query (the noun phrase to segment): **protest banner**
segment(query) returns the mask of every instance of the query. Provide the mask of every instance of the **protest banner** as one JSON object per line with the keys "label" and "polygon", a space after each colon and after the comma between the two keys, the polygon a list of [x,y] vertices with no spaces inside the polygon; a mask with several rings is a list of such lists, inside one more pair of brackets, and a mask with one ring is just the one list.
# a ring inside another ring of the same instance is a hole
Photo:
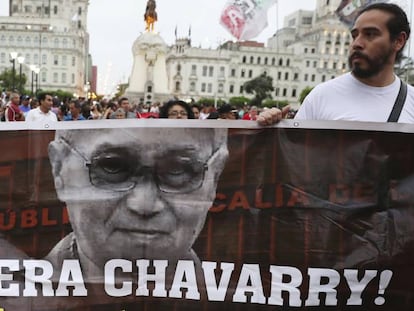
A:
{"label": "protest banner", "polygon": [[412,310],[414,303],[414,208],[414,125],[343,122],[284,121],[275,128],[261,128],[249,121],[186,121],[127,120],[115,123],[93,121],[72,125],[59,123],[47,129],[29,129],[11,125],[0,132],[2,151],[0,158],[0,308],[7,310],[223,310],[272,310],[276,309],[347,310]]}

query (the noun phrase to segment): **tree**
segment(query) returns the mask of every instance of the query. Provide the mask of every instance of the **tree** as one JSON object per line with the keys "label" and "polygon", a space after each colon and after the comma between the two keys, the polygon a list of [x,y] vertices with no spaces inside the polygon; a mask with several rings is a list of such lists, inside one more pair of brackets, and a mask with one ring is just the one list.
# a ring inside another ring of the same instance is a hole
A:
{"label": "tree", "polygon": [[313,87],[305,87],[307,88],[303,89],[301,93],[300,92],[299,100],[300,104],[302,104],[307,95],[312,91]]}
{"label": "tree", "polygon": [[[14,89],[18,91],[19,85],[19,73],[14,72],[14,78],[13,75],[13,70],[11,69],[5,69],[0,75],[0,84],[2,89],[11,90],[13,89],[13,83],[14,85]],[[27,79],[26,75],[23,72],[21,79],[21,84],[23,88],[26,83]]]}
{"label": "tree", "polygon": [[259,76],[251,80],[244,83],[244,90],[249,94],[254,94],[254,97],[251,102],[252,105],[261,106],[263,100],[267,98],[272,98],[271,93],[274,89],[273,84],[273,78],[264,73]]}
{"label": "tree", "polygon": [[267,99],[263,101],[262,106],[264,107],[271,108],[275,107],[280,109],[290,104],[289,103],[287,100],[280,101],[269,99]]}
{"label": "tree", "polygon": [[250,102],[250,98],[249,100],[248,98],[243,96],[238,96],[240,97],[231,97],[229,100],[229,104],[235,107],[241,108],[245,106],[246,104]]}

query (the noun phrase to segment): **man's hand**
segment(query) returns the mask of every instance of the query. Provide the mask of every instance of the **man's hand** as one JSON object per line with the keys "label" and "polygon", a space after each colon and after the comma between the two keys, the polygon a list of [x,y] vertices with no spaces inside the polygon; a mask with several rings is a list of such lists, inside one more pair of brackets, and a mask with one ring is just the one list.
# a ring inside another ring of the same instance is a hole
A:
{"label": "man's hand", "polygon": [[276,108],[272,108],[267,110],[260,113],[257,119],[258,124],[263,126],[268,125],[272,125],[279,122],[281,119],[285,118],[288,113],[290,109],[290,106],[286,106],[281,109]]}

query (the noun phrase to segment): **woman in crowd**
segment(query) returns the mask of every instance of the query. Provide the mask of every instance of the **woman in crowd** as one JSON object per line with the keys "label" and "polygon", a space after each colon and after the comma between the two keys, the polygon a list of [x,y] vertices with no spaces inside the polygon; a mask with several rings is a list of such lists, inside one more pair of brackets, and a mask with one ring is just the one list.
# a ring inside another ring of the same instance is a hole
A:
{"label": "woman in crowd", "polygon": [[185,102],[180,100],[171,100],[163,105],[160,110],[160,114],[159,117],[161,118],[178,119],[194,119],[194,115],[192,110],[190,106]]}

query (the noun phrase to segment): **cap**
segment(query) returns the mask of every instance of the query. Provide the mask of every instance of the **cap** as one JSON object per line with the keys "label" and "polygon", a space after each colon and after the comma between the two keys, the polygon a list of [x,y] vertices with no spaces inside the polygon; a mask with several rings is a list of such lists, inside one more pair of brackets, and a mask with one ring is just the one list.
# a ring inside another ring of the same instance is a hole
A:
{"label": "cap", "polygon": [[225,104],[220,107],[219,107],[217,111],[219,111],[217,112],[221,114],[225,113],[234,112],[237,110],[233,109],[233,107],[229,104]]}

